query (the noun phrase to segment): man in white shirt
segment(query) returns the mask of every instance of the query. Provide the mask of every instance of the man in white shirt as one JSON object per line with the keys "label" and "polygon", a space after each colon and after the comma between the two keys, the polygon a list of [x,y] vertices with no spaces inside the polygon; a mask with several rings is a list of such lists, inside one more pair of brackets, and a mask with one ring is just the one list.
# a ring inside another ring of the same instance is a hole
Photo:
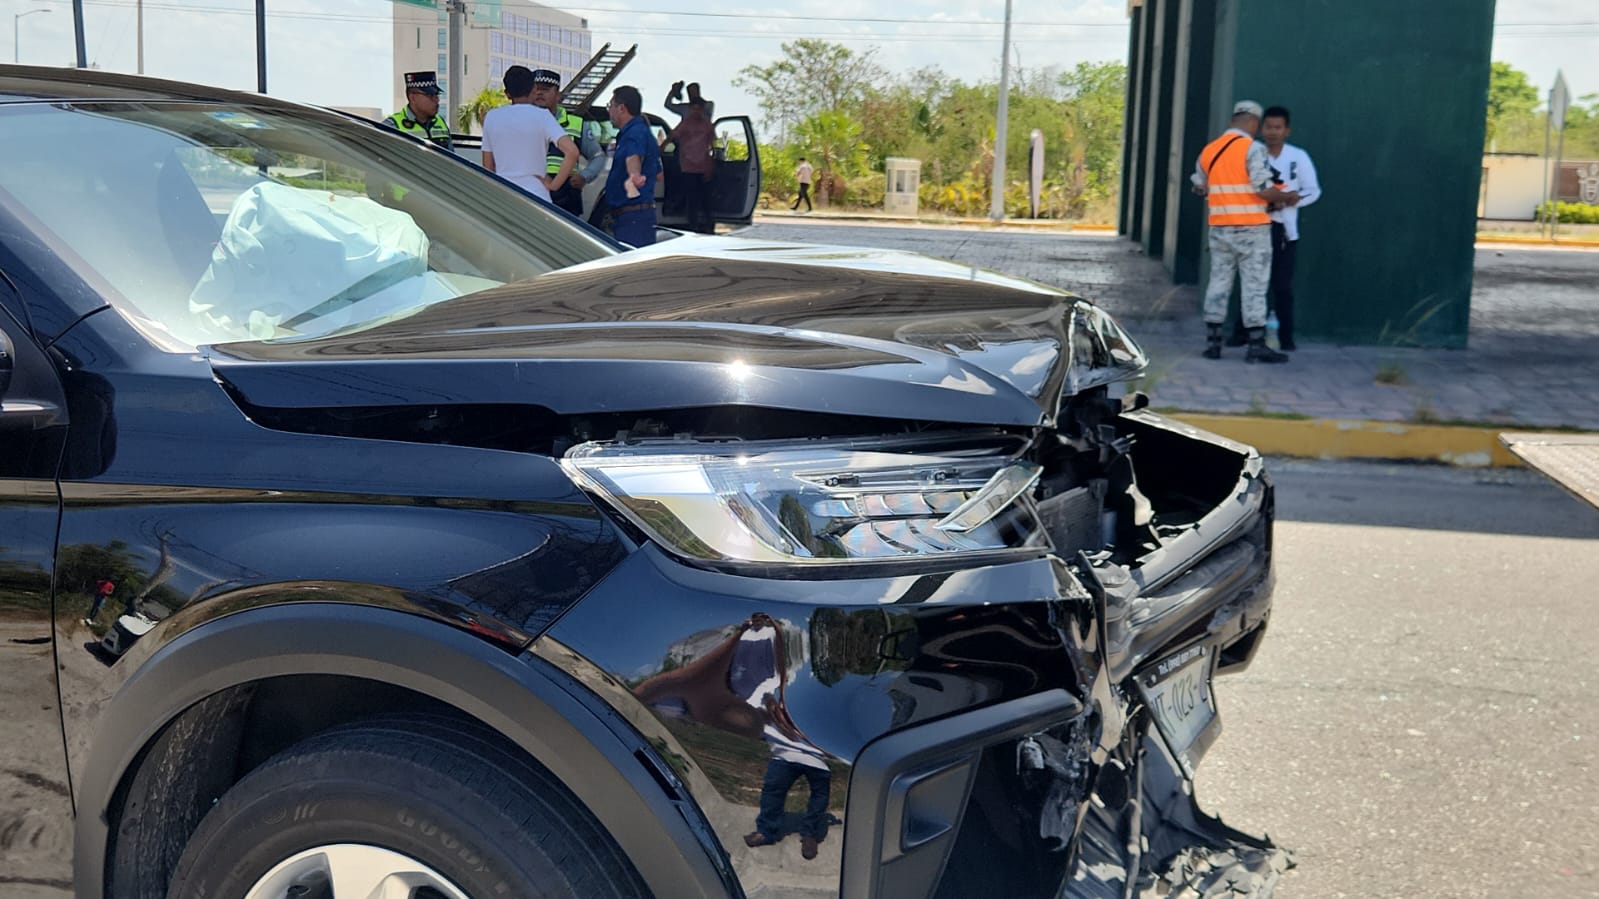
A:
{"label": "man in white shirt", "polygon": [[[1288,200],[1270,205],[1272,253],[1270,284],[1271,307],[1279,320],[1279,347],[1285,351],[1295,351],[1293,278],[1295,273],[1299,210],[1313,203],[1322,196],[1318,176],[1309,154],[1300,147],[1286,142],[1291,132],[1289,110],[1282,106],[1271,106],[1264,111],[1260,136],[1266,146],[1268,162],[1275,172],[1276,185],[1290,196]],[[1245,340],[1241,326],[1232,338],[1241,346]]]}
{"label": "man in white shirt", "polygon": [[795,172],[799,193],[792,206],[792,210],[797,211],[799,203],[803,201],[807,207],[807,212],[813,211],[810,194],[814,170],[810,163],[804,157],[800,157]]}
{"label": "man in white shirt", "polygon": [[[546,201],[551,201],[551,192],[565,186],[578,160],[579,151],[575,143],[549,110],[535,105],[532,98],[535,81],[532,71],[523,66],[513,65],[505,72],[504,85],[511,104],[490,110],[483,120],[482,155],[484,168],[498,174]],[[549,146],[555,146],[564,156],[558,172],[551,176],[547,170]]]}

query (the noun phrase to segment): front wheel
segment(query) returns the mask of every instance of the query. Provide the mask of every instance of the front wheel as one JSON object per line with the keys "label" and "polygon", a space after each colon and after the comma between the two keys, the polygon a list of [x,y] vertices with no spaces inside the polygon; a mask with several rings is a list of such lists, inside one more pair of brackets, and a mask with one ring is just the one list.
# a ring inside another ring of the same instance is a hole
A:
{"label": "front wheel", "polygon": [[314,736],[280,753],[234,785],[202,821],[186,847],[168,892],[169,899],[484,899],[508,896],[556,899],[633,899],[650,895],[636,872],[604,829],[551,775],[476,727],[429,719],[397,719],[346,726]]}

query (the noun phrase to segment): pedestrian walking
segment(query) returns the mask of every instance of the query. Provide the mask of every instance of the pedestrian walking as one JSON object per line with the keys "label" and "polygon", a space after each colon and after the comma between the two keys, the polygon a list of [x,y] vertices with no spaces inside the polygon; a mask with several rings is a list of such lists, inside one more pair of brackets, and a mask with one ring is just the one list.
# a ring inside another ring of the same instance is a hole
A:
{"label": "pedestrian walking", "polygon": [[661,169],[658,143],[642,115],[642,96],[636,87],[624,85],[614,91],[608,107],[610,120],[619,127],[611,168],[606,183],[605,198],[611,209],[612,232],[618,241],[637,247],[649,246],[655,242],[656,212],[654,195],[657,176]]}
{"label": "pedestrian walking", "polygon": [[814,171],[811,165],[804,157],[800,157],[795,171],[795,175],[798,185],[799,193],[790,209],[797,211],[800,202],[804,202],[807,208],[807,212],[813,211],[810,194]]}
{"label": "pedestrian walking", "polygon": [[1275,187],[1265,147],[1254,140],[1264,112],[1259,104],[1245,99],[1234,106],[1229,129],[1201,151],[1191,180],[1196,192],[1208,197],[1211,271],[1202,314],[1207,327],[1206,359],[1221,358],[1228,298],[1236,275],[1241,287],[1241,310],[1249,341],[1245,362],[1283,363],[1290,357],[1268,347],[1265,340],[1266,304],[1271,262],[1270,204],[1284,202],[1289,195]]}
{"label": "pedestrian walking", "polygon": [[454,149],[449,124],[439,115],[441,91],[434,71],[406,72],[403,77],[406,90],[407,105],[384,120],[384,125],[429,141],[447,150]]}
{"label": "pedestrian walking", "polygon": [[[503,81],[510,104],[490,110],[484,118],[481,143],[483,167],[502,176],[547,202],[552,200],[552,194],[566,186],[579,158],[578,146],[549,110],[534,104],[535,73],[523,66],[513,65],[506,70]],[[547,168],[552,148],[561,152],[561,163],[553,174]]]}

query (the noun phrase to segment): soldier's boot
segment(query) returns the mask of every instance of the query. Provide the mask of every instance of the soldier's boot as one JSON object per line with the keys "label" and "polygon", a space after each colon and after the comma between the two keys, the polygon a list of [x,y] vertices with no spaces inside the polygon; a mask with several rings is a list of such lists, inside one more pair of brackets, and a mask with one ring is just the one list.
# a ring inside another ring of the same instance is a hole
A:
{"label": "soldier's boot", "polygon": [[1207,324],[1207,346],[1202,355],[1208,359],[1220,359],[1222,355],[1223,329],[1222,324]]}
{"label": "soldier's boot", "polygon": [[1250,328],[1248,332],[1249,344],[1246,356],[1246,363],[1266,363],[1270,364],[1285,363],[1290,360],[1290,356],[1272,349],[1265,343],[1265,328]]}

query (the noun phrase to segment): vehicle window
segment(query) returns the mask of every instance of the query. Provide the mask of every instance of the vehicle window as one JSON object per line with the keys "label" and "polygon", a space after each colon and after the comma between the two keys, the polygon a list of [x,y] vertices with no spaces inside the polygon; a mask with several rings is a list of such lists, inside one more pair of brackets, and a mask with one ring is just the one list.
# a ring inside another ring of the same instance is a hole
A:
{"label": "vehicle window", "polygon": [[721,158],[727,161],[746,161],[750,158],[748,141],[742,139],[742,131],[734,132],[727,130],[720,130],[718,136],[718,147],[721,152]]}
{"label": "vehicle window", "polygon": [[173,352],[233,340],[289,339],[366,328],[450,299],[611,254],[611,245],[484,174],[405,138],[313,111],[291,117],[276,109],[174,103],[23,104],[0,108],[0,127],[31,139],[0,143],[0,201],[108,294],[106,300]]}

